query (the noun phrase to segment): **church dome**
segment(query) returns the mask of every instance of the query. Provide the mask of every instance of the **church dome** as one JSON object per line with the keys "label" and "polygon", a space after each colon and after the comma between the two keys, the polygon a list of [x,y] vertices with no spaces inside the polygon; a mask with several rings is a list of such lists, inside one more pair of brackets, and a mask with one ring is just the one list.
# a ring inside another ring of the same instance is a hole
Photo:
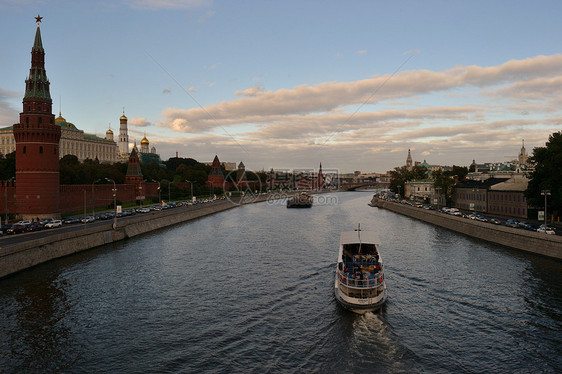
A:
{"label": "church dome", "polygon": [[55,120],[55,122],[66,122],[65,117],[64,119],[59,111],[59,115]]}
{"label": "church dome", "polygon": [[106,134],[113,134],[113,131],[110,129],[109,128],[106,132]]}
{"label": "church dome", "polygon": [[120,120],[127,120],[127,117],[123,114],[120,118]]}
{"label": "church dome", "polygon": [[144,137],[141,141],[141,145],[149,145],[149,142],[147,138],[146,137],[145,135]]}

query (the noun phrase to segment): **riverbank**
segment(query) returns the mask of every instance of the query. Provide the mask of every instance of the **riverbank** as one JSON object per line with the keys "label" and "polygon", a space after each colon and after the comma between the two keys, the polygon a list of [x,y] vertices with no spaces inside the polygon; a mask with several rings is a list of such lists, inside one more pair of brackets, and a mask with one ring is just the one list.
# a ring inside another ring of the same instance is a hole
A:
{"label": "riverbank", "polygon": [[[0,248],[0,278],[4,277],[49,261],[103,245],[119,241],[195,219],[237,207],[240,203],[238,201],[221,200],[201,205],[166,210],[155,213],[140,215],[124,220],[118,219],[114,230],[109,223],[104,225],[85,225],[72,230],[34,239],[25,240],[14,244],[4,245]],[[259,198],[255,202],[266,200]]]}
{"label": "riverbank", "polygon": [[562,236],[551,235],[503,226],[500,226],[445,214],[439,212],[417,208],[409,205],[378,199],[374,197],[371,202],[371,206],[385,209],[439,226],[468,236],[515,249],[540,255],[560,260],[562,260]]}
{"label": "riverbank", "polygon": [[1,243],[0,252],[0,278],[2,278],[52,260],[136,236],[182,223],[212,214],[238,207],[242,205],[284,199],[294,193],[270,194],[251,194],[241,197],[234,197],[224,200],[217,200],[210,203],[166,210],[155,213],[138,215],[124,220],[119,218],[114,230],[109,222],[103,225],[84,225],[70,231],[61,232],[53,231],[51,235],[28,239],[9,244]]}

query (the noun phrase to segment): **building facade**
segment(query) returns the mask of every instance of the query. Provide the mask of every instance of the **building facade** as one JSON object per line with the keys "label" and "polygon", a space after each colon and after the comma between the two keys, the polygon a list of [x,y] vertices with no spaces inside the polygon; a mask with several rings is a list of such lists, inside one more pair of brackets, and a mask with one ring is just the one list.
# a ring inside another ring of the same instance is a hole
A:
{"label": "building facade", "polygon": [[404,186],[405,189],[404,194],[404,198],[412,200],[422,202],[430,204],[433,203],[436,197],[435,192],[434,183],[434,179],[424,179],[422,180],[414,180],[406,182]]}

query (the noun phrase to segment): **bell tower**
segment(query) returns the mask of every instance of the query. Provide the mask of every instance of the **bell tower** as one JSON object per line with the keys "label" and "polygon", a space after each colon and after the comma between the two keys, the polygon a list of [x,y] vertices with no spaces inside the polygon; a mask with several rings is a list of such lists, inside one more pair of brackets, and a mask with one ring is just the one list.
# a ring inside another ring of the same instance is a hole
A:
{"label": "bell tower", "polygon": [[34,43],[31,52],[31,66],[29,75],[26,80],[26,88],[23,100],[23,110],[20,114],[19,123],[13,125],[13,132],[16,143],[16,199],[18,215],[24,219],[33,218],[60,217],[59,152],[59,142],[61,135],[61,128],[55,124],[55,117],[52,111],[52,101],[49,88],[50,84],[46,74],[45,65],[45,52],[43,48],[39,24],[42,18],[38,14],[36,18],[37,26]]}

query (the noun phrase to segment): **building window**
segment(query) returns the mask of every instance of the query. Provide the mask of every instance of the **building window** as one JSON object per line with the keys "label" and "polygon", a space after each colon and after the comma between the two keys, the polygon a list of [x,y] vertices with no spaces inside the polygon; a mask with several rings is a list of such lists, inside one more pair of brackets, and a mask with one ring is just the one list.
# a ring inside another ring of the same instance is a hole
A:
{"label": "building window", "polygon": [[38,122],[40,125],[42,122],[42,117],[39,117]]}
{"label": "building window", "polygon": [[43,152],[43,146],[40,146],[39,149],[39,153],[42,154]]}
{"label": "building window", "polygon": [[23,154],[26,154],[26,146],[24,146],[23,149]]}

